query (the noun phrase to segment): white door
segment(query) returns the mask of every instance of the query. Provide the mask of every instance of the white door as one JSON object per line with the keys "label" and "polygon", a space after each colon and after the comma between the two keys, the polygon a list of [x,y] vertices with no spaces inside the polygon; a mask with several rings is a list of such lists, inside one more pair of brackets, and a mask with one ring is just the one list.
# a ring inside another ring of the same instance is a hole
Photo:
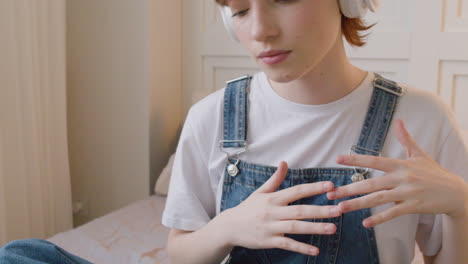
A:
{"label": "white door", "polygon": [[[400,82],[404,82],[440,95],[453,107],[463,128],[468,129],[468,104],[462,104],[468,100],[468,0],[382,0],[382,7],[377,14],[372,13],[366,18],[368,23],[379,22],[371,31],[366,47],[353,49],[347,46],[347,52],[353,64],[366,70],[373,71]],[[183,0],[183,104],[183,116],[192,104],[208,94],[224,86],[225,81],[242,75],[256,72],[259,69],[240,45],[231,41],[224,29],[221,18],[216,7],[215,0]]]}

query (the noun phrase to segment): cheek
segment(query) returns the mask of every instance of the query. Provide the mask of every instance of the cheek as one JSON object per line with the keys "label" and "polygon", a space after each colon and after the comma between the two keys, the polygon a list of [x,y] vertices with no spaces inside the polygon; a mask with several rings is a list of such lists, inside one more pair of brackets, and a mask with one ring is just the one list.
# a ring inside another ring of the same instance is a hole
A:
{"label": "cheek", "polygon": [[327,26],[321,19],[321,17],[315,14],[308,13],[303,10],[299,10],[284,20],[283,29],[284,27],[283,33],[288,37],[297,40],[309,41],[320,38],[324,31],[323,26]]}
{"label": "cheek", "polygon": [[[294,38],[299,46],[303,48],[307,48],[313,53],[319,53],[324,50],[328,50],[335,42],[338,34],[340,34],[340,24],[333,20],[326,21],[313,18],[305,18],[298,21],[300,22],[297,26],[296,31],[291,31],[295,33],[292,37]],[[308,43],[305,45],[303,44]]]}
{"label": "cheek", "polygon": [[338,29],[340,28],[341,20],[341,15],[337,6],[337,3],[330,3],[334,1],[327,0],[325,1],[311,1],[305,6],[299,7],[289,14],[285,21],[287,26],[291,32],[295,32],[295,38],[316,38],[316,42],[321,42],[320,40],[324,38],[330,39],[335,37]]}

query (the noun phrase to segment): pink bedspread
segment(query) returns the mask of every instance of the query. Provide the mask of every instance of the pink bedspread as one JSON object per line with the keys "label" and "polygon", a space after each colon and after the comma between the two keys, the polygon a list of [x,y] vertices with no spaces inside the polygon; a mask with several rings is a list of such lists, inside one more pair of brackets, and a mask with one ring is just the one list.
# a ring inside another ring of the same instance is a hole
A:
{"label": "pink bedspread", "polygon": [[161,225],[160,221],[166,198],[161,196],[152,196],[145,199],[113,212],[72,230],[58,234],[48,239],[50,241],[60,246],[68,251],[94,263],[111,264],[150,264],[164,264],[169,263],[167,253],[165,249],[168,235],[169,229]]}

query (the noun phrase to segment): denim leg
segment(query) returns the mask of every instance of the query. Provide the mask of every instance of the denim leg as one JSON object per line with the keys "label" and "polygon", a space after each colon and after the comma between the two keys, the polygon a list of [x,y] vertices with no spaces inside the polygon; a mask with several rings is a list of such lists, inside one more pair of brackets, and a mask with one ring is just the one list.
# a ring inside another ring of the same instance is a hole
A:
{"label": "denim leg", "polygon": [[24,240],[17,240],[9,243],[0,248],[0,263],[5,264],[45,264],[43,263],[52,264],[88,264],[92,263],[67,252],[63,249],[46,240],[38,239],[26,239]]}

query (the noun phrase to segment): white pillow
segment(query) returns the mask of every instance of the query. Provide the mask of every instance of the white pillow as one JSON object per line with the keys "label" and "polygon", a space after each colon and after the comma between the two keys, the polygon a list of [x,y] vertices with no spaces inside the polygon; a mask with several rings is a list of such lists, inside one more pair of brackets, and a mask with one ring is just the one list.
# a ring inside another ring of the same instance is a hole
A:
{"label": "white pillow", "polygon": [[167,164],[163,170],[162,171],[155,185],[155,189],[154,190],[156,194],[164,196],[167,196],[168,192],[168,188],[173,165],[174,158],[176,153],[172,154]]}

